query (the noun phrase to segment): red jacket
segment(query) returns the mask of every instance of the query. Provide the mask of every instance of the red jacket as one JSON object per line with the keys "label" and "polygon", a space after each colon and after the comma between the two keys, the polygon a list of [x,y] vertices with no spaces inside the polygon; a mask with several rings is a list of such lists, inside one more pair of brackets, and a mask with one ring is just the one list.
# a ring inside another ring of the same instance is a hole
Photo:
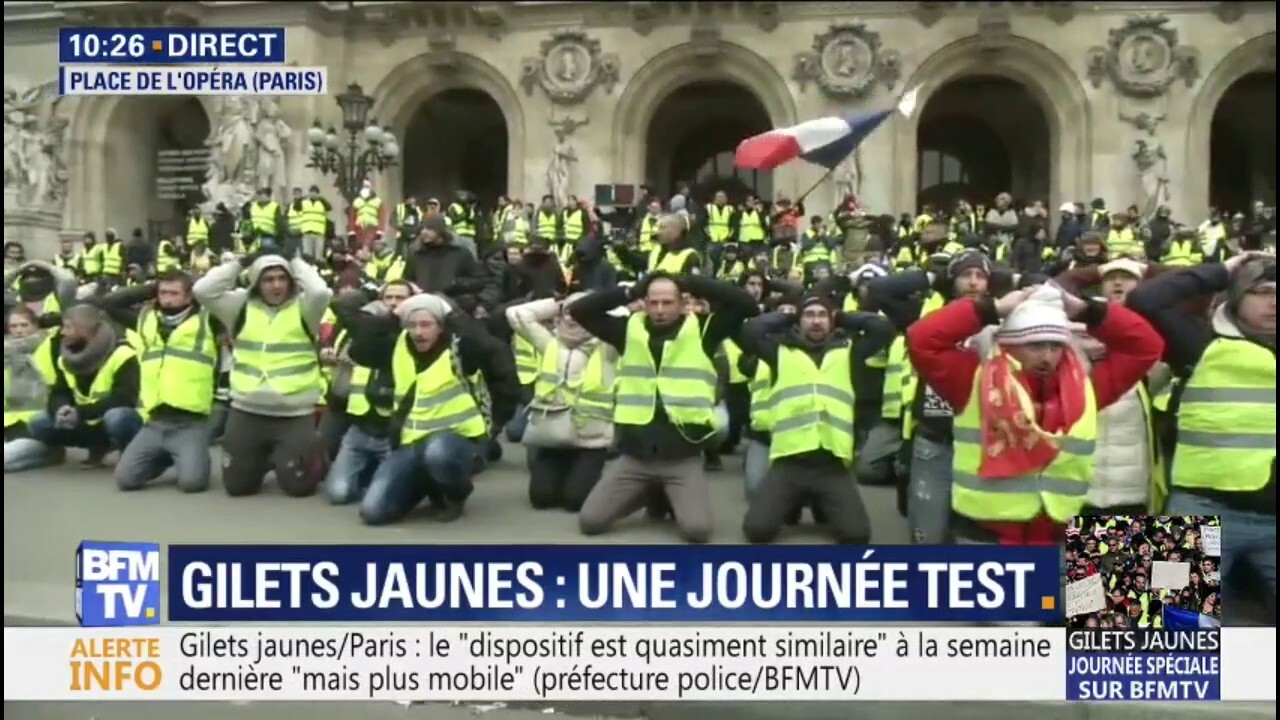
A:
{"label": "red jacket", "polygon": [[[970,399],[981,358],[975,353],[960,347],[971,337],[982,331],[986,320],[995,322],[994,309],[990,301],[959,300],[923,317],[908,328],[906,338],[912,362],[922,381],[927,384],[958,413],[962,412]],[[1161,337],[1141,316],[1119,305],[1096,302],[1090,304],[1090,311],[1102,316],[1088,331],[1107,347],[1107,357],[1093,364],[1090,375],[1099,411],[1115,402],[1142,380],[1163,353],[1164,343]],[[1010,544],[1058,544],[1062,537],[1061,525],[1038,522],[1029,526],[1007,523],[983,523],[985,527]],[[1033,398],[1043,395],[1045,379],[1019,374],[1019,378]],[[1044,427],[1051,433],[1066,428]]]}

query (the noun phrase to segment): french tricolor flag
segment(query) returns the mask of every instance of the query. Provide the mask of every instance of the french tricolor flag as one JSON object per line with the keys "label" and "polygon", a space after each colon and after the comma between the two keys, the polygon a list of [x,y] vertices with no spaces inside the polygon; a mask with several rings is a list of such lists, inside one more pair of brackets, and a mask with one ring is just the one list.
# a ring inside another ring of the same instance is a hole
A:
{"label": "french tricolor flag", "polygon": [[920,90],[918,86],[904,94],[894,108],[871,113],[857,113],[843,116],[822,118],[805,122],[791,127],[776,129],[743,140],[736,149],[735,160],[737,167],[742,169],[771,170],[797,158],[831,170],[847,158],[875,129],[896,112],[908,118],[915,113]]}

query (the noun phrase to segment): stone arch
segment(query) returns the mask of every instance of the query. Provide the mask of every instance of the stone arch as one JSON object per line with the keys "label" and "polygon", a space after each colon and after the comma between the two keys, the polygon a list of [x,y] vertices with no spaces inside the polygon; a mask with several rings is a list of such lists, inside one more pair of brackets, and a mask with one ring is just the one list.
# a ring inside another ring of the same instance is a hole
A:
{"label": "stone arch", "polygon": [[755,52],[737,44],[720,41],[714,61],[704,55],[706,47],[692,42],[672,47],[656,55],[638,69],[627,84],[615,107],[613,129],[613,175],[620,182],[644,182],[648,128],[660,103],[680,87],[699,81],[725,81],[742,86],[757,97],[767,112],[775,128],[797,123],[796,104],[785,79],[769,61]]}
{"label": "stone arch", "polygon": [[[490,96],[499,107],[505,120],[508,137],[508,192],[517,197],[524,197],[525,124],[519,97],[508,79],[496,67],[473,55],[460,52],[454,54],[458,65],[449,71],[441,71],[433,65],[429,54],[422,54],[403,62],[392,70],[371,93],[374,100],[372,116],[391,127],[401,139],[411,119],[423,103],[435,95],[451,89],[467,89],[478,90]],[[387,191],[383,196],[399,202],[404,177],[399,166],[385,172]]]}
{"label": "stone arch", "polygon": [[1187,125],[1186,148],[1186,167],[1197,171],[1184,173],[1183,207],[1177,208],[1178,214],[1188,221],[1205,217],[1209,207],[1209,195],[1210,139],[1214,114],[1219,104],[1232,85],[1250,73],[1276,69],[1276,32],[1270,32],[1247,41],[1226,55],[1206,76],[1192,104]]}
{"label": "stone arch", "polygon": [[[100,234],[109,226],[122,224],[111,219],[110,205],[120,192],[149,194],[153,188],[120,188],[119,178],[114,177],[109,162],[109,147],[121,152],[122,124],[131,121],[130,108],[148,105],[162,112],[180,102],[195,98],[200,102],[212,125],[215,118],[215,98],[207,96],[186,96],[174,97],[144,96],[138,97],[102,96],[80,98],[73,112],[68,134],[68,172],[67,204],[64,213],[64,227],[75,231],[94,231]],[[136,224],[141,223],[146,219],[140,217],[129,220]],[[117,230],[127,233],[129,229],[120,225]]]}
{"label": "stone arch", "polygon": [[1091,173],[1091,117],[1088,98],[1078,76],[1060,56],[1041,44],[1019,36],[1010,37],[994,62],[978,37],[972,36],[949,44],[926,58],[902,87],[922,86],[916,113],[912,118],[893,121],[895,169],[894,191],[895,213],[915,206],[917,171],[917,136],[921,112],[934,92],[951,80],[976,75],[1003,77],[1023,85],[1038,102],[1049,123],[1051,176],[1049,204],[1079,200],[1086,194]]}

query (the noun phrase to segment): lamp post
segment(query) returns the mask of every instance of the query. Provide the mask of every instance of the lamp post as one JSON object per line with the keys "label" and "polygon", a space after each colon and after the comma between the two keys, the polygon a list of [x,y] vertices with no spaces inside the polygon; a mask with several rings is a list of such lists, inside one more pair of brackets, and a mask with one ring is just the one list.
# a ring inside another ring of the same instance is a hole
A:
{"label": "lamp post", "polygon": [[324,174],[334,176],[334,182],[350,208],[368,176],[396,165],[400,150],[396,139],[389,129],[384,128],[368,116],[374,100],[365,94],[361,86],[353,82],[336,100],[342,111],[344,136],[332,126],[325,130],[318,119],[308,131],[308,141],[310,146],[309,165]]}

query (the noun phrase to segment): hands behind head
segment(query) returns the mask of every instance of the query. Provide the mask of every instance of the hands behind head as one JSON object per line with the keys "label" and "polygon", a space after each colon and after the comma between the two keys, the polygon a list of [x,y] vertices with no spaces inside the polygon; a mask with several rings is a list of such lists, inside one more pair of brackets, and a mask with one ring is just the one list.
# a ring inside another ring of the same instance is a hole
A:
{"label": "hands behind head", "polygon": [[1223,263],[1225,268],[1229,273],[1233,273],[1240,267],[1251,260],[1271,257],[1275,256],[1259,251],[1246,251],[1228,259]]}

